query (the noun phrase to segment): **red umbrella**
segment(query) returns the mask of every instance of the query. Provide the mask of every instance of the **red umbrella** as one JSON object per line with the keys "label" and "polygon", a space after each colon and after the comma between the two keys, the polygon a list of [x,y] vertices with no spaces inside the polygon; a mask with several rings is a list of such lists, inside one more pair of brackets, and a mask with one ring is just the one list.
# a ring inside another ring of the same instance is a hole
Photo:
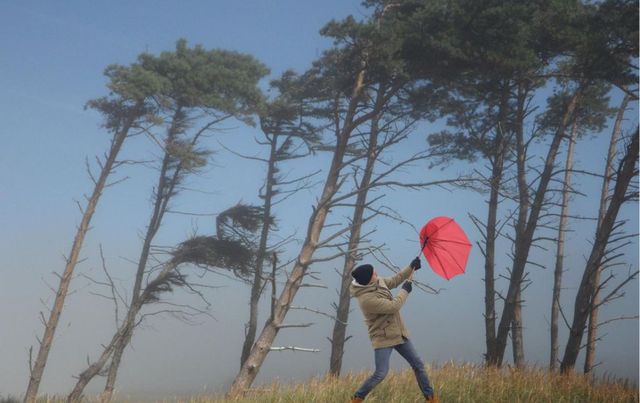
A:
{"label": "red umbrella", "polygon": [[461,227],[452,218],[441,216],[431,220],[420,230],[420,240],[422,247],[422,251],[432,269],[435,273],[448,280],[459,274],[464,273],[471,247],[471,244]]}

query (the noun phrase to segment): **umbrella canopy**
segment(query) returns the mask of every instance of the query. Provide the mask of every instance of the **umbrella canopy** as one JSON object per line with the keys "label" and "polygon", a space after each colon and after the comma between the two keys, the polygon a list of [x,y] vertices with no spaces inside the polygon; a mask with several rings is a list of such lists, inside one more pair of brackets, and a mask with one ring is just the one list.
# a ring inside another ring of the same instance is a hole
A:
{"label": "umbrella canopy", "polygon": [[435,273],[448,280],[459,274],[464,273],[470,251],[472,246],[463,230],[452,218],[441,216],[433,219],[423,226],[420,232],[420,242],[422,246],[422,251],[432,269]]}

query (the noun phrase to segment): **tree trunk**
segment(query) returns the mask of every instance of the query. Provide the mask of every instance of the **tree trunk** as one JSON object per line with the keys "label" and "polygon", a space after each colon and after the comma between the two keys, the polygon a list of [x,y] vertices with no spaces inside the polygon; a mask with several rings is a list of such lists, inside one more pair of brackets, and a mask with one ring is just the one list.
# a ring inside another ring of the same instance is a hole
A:
{"label": "tree trunk", "polygon": [[[616,154],[616,147],[622,123],[630,97],[626,94],[618,111],[612,132],[608,150],[607,157],[602,186],[600,203],[598,217],[598,227],[601,224],[607,209],[607,199],[609,192],[609,182],[614,172],[613,162]],[[590,373],[594,366],[595,362],[598,317],[599,291],[598,287],[600,283],[600,279],[602,267],[597,268],[594,278],[594,283],[596,287],[594,294],[592,298],[594,307],[590,312],[584,371],[585,374]]]}
{"label": "tree trunk", "polygon": [[84,389],[88,384],[102,369],[106,364],[121,334],[119,331],[113,338],[109,345],[105,346],[98,360],[93,363],[78,376],[76,384],[71,392],[67,397],[67,403],[73,403],[80,402],[81,400]]}
{"label": "tree trunk", "polygon": [[69,288],[73,273],[78,261],[78,257],[92,218],[101,195],[106,185],[107,180],[114,166],[117,157],[132,125],[136,118],[136,111],[142,104],[138,103],[133,109],[130,115],[124,123],[122,128],[114,134],[109,151],[102,167],[99,178],[95,182],[94,190],[86,205],[81,222],[77,229],[69,256],[66,260],[66,265],[60,280],[53,307],[46,323],[44,335],[41,340],[37,358],[30,372],[30,377],[24,400],[28,403],[35,402],[42,377],[59,320]]}
{"label": "tree trunk", "polygon": [[512,323],[512,340],[513,360],[515,368],[523,368],[525,358],[524,353],[524,349],[522,317],[522,308],[520,303],[521,299],[522,289],[520,288],[516,295],[516,304],[514,310],[514,317]]}
{"label": "tree trunk", "polygon": [[[111,397],[122,355],[131,338],[137,314],[141,308],[142,304],[140,300],[143,277],[150,251],[152,241],[159,228],[168,203],[167,195],[172,195],[179,171],[177,167],[172,178],[167,178],[170,162],[170,154],[165,152],[156,189],[154,208],[146,233],[136,272],[136,278],[128,311],[123,323],[107,348],[103,349],[100,359],[94,363],[82,373],[72,391],[68,397],[68,401],[74,402],[80,399],[84,389],[91,379],[101,372],[111,354],[111,362],[105,388],[101,396],[101,401],[109,401]],[[173,142],[177,134],[177,129],[180,125],[176,120],[181,113],[179,107],[173,118],[172,125],[168,132],[165,144],[169,145]]]}
{"label": "tree trunk", "polygon": [[248,326],[242,350],[240,366],[242,367],[248,356],[254,343],[257,329],[258,313],[258,306],[261,294],[263,279],[263,267],[270,227],[271,209],[273,190],[277,149],[277,142],[278,136],[274,135],[272,139],[266,179],[266,184],[264,198],[264,203],[263,218],[258,250],[256,254],[256,264],[253,284],[252,285],[250,299],[250,314]]}
{"label": "tree trunk", "polygon": [[502,181],[505,157],[508,148],[506,138],[504,134],[509,96],[509,81],[504,83],[497,125],[495,142],[495,154],[492,163],[492,171],[490,183],[490,193],[486,229],[485,262],[485,330],[486,349],[485,360],[487,360],[495,354],[496,329],[495,328],[496,315],[495,306],[495,247],[497,235],[496,227],[497,225],[497,215],[500,192]]}
{"label": "tree trunk", "polygon": [[183,125],[185,116],[182,111],[182,107],[177,106],[165,142],[165,152],[156,190],[154,209],[148,225],[136,272],[136,278],[131,299],[130,308],[125,321],[125,329],[124,336],[118,339],[113,351],[106,382],[101,398],[101,402],[107,402],[111,400],[122,356],[132,337],[137,315],[145,301],[141,298],[142,284],[151,249],[151,245],[160,227],[170,199],[174,194],[174,189],[177,184],[181,169],[181,162],[175,169],[171,177],[166,177],[170,169],[172,156],[168,150],[176,139],[180,129]]}
{"label": "tree trunk", "polygon": [[593,300],[594,292],[598,285],[595,281],[596,274],[603,258],[611,233],[617,218],[618,211],[626,199],[626,193],[630,182],[636,174],[635,166],[638,161],[638,128],[636,128],[634,135],[617,170],[617,176],[613,194],[606,212],[597,230],[593,247],[585,268],[579,289],[575,300],[573,321],[561,366],[561,371],[565,373],[573,370],[575,366],[587,321],[590,313],[594,309]]}
{"label": "tree trunk", "polygon": [[[101,372],[116,347],[122,345],[126,346],[131,338],[134,326],[130,326],[129,322],[125,321],[120,326],[109,344],[105,346],[99,359],[90,366],[78,376],[78,380],[74,388],[67,398],[67,402],[74,403],[81,401],[84,389],[93,378]],[[154,281],[161,281],[170,273],[177,268],[177,263],[173,261],[169,261],[156,277]],[[100,402],[110,401],[113,391],[113,382],[108,390],[107,387],[100,396]],[[136,307],[130,310],[130,315],[135,318],[143,306],[140,302]],[[139,300],[144,302],[146,295],[146,289]],[[117,359],[122,359],[120,355]],[[110,369],[114,363],[112,362]]]}
{"label": "tree trunk", "polygon": [[[528,185],[526,179],[526,152],[524,138],[524,123],[525,111],[524,111],[528,90],[523,83],[518,83],[515,126],[517,165],[517,181],[519,198],[518,216],[516,226],[516,233],[523,233],[525,226],[529,208],[529,194]],[[513,310],[512,329],[512,345],[514,365],[518,368],[522,368],[524,364],[523,330],[522,323],[522,281],[519,281],[516,287]]]}
{"label": "tree trunk", "polygon": [[[346,254],[343,268],[341,286],[331,341],[330,374],[334,376],[340,376],[345,341],[346,342],[346,332],[350,307],[350,294],[349,289],[351,282],[351,272],[356,261],[357,255],[356,250],[360,242],[361,232],[367,197],[374,166],[378,156],[377,150],[379,129],[379,115],[372,118],[365,168],[358,189],[360,190],[357,195],[353,216],[351,222],[351,228],[348,249],[349,253]],[[383,97],[379,92],[378,100]]]}
{"label": "tree trunk", "polygon": [[277,266],[278,260],[276,252],[272,252],[272,274],[270,278],[271,284],[271,298],[270,321],[272,321],[274,317],[277,300],[276,291],[276,276]]}
{"label": "tree trunk", "polygon": [[365,71],[364,66],[358,74],[354,85],[348,110],[341,131],[336,133],[337,143],[320,200],[310,216],[307,234],[293,269],[279,297],[273,319],[267,322],[263,328],[247,359],[234,380],[229,392],[229,396],[237,396],[242,394],[250,387],[258,373],[270,349],[284,319],[297,292],[319,242],[319,237],[324,225],[329,209],[331,200],[338,189],[338,181],[343,160],[351,133],[355,128],[353,124],[357,104],[363,90],[363,84]]}
{"label": "tree trunk", "polygon": [[493,365],[501,366],[503,359],[507,340],[514,314],[516,299],[522,280],[532,240],[547,189],[552,173],[556,156],[562,140],[565,136],[565,129],[575,109],[580,93],[579,88],[570,101],[565,112],[561,123],[554,136],[548,152],[543,171],[540,177],[538,186],[524,231],[517,231],[516,238],[515,253],[508,292],[506,298],[498,329],[498,335],[496,339],[496,349],[495,356],[489,361]]}
{"label": "tree trunk", "polygon": [[562,200],[559,225],[558,229],[556,259],[554,273],[554,281],[552,297],[551,324],[551,337],[550,360],[549,367],[552,371],[556,369],[556,363],[558,360],[558,327],[560,303],[560,297],[562,282],[563,269],[564,247],[565,236],[568,218],[569,193],[571,185],[571,175],[573,167],[573,161],[574,147],[577,140],[577,131],[578,123],[574,118],[572,130],[568,145],[565,167],[565,173],[563,183]]}
{"label": "tree trunk", "polygon": [[125,333],[116,344],[111,360],[104,389],[99,398],[101,403],[106,403],[111,401],[113,393],[118,370],[120,365],[123,353],[125,348],[129,343],[131,339],[133,328],[127,327]]}

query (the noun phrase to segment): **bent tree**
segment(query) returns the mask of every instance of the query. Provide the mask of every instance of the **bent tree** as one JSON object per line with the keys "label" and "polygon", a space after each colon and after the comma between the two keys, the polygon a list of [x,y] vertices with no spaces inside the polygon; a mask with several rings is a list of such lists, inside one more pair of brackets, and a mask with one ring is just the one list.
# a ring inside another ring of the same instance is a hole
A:
{"label": "bent tree", "polygon": [[[600,285],[595,282],[596,274],[601,266],[603,258],[606,254],[610,239],[615,228],[619,210],[624,202],[638,198],[637,189],[627,193],[631,181],[638,176],[638,172],[639,134],[637,126],[627,145],[625,153],[620,162],[616,174],[616,179],[613,191],[605,214],[597,227],[593,246],[585,267],[574,305],[574,314],[569,336],[560,368],[562,372],[568,372],[573,370],[581,347],[582,340],[591,310],[598,307],[594,303],[593,297],[596,290]],[[637,271],[614,289],[613,294],[629,281],[637,276]],[[599,306],[609,298],[605,297],[598,304]]]}
{"label": "bent tree", "polygon": [[302,118],[307,115],[304,97],[301,92],[299,76],[288,70],[280,78],[271,82],[271,88],[279,93],[272,99],[266,100],[259,113],[259,123],[264,139],[257,142],[269,148],[268,158],[240,156],[247,159],[257,160],[267,165],[263,186],[260,190],[259,195],[263,202],[261,207],[262,219],[260,235],[257,241],[256,257],[249,303],[249,319],[246,328],[240,363],[241,367],[246,360],[255,341],[258,323],[258,307],[261,295],[268,280],[275,284],[275,278],[269,278],[264,275],[264,264],[268,256],[272,256],[275,248],[268,245],[270,231],[274,229],[272,213],[273,207],[308,186],[305,183],[314,173],[305,174],[295,178],[288,178],[281,173],[283,162],[303,158],[313,153],[320,140],[317,129]]}
{"label": "bent tree", "polygon": [[45,325],[43,337],[38,339],[39,347],[35,362],[30,363],[30,375],[24,401],[30,403],[35,402],[56,330],[84,240],[100,198],[106,188],[112,185],[108,183],[108,178],[123,162],[116,160],[125,140],[139,130],[144,116],[153,110],[153,106],[148,97],[157,89],[160,82],[135,65],[129,66],[111,65],[105,71],[105,75],[109,80],[107,86],[112,94],[88,102],[87,106],[99,112],[104,118],[103,127],[112,135],[109,148],[102,158],[97,159],[100,172],[96,177],[91,171],[87,161],[87,169],[94,186],[91,196],[85,196],[86,205],[81,207],[82,217],[74,238],[69,255],[65,259],[65,267],[60,279],[54,302]]}
{"label": "bent tree", "polygon": [[[310,265],[317,262],[329,260],[344,254],[323,258],[313,258],[314,253],[350,228],[346,228],[322,240],[320,236],[331,207],[346,179],[342,172],[347,162],[345,158],[350,149],[354,147],[352,136],[358,127],[367,122],[377,113],[376,106],[371,103],[371,86],[375,81],[375,72],[368,69],[377,49],[375,41],[366,34],[377,28],[372,22],[359,23],[350,17],[340,22],[331,22],[324,27],[321,33],[334,39],[335,46],[324,53],[308,72],[301,76],[307,90],[308,99],[315,104],[312,118],[331,122],[330,128],[334,137],[332,148],[332,158],[323,186],[321,195],[313,209],[309,218],[306,236],[294,265],[276,303],[274,313],[264,326],[250,353],[233,382],[228,395],[235,396],[242,394],[250,387],[268,354],[290,308],[293,300]],[[376,105],[383,106],[395,95],[395,91],[389,91],[382,101]]]}
{"label": "bent tree", "polygon": [[[609,107],[607,94],[611,87],[603,83],[599,83],[586,88],[570,124],[571,128],[566,151],[564,174],[562,181],[561,200],[556,242],[556,254],[551,309],[551,319],[550,334],[551,342],[549,368],[554,370],[558,361],[557,355],[558,349],[558,324],[560,316],[560,295],[562,287],[562,277],[564,270],[564,250],[565,234],[568,230],[569,211],[570,195],[574,193],[571,181],[575,146],[578,140],[590,132],[597,133],[603,129],[608,115],[611,111]],[[560,123],[561,115],[566,103],[570,98],[570,93],[561,91],[549,98],[549,105],[546,112],[539,119],[539,131],[552,133]],[[582,218],[576,215],[576,219]]]}
{"label": "bent tree", "polygon": [[[189,48],[184,40],[178,40],[175,52],[164,52],[157,56],[143,53],[138,60],[137,67],[163,83],[153,95],[158,105],[157,112],[148,119],[164,123],[161,128],[164,133],[156,131],[145,132],[162,151],[158,164],[159,175],[152,194],[153,205],[136,268],[135,279],[126,315],[109,344],[104,347],[99,359],[81,373],[75,386],[68,398],[71,402],[80,400],[85,386],[100,373],[110,358],[105,386],[101,399],[106,402],[111,399],[123,353],[130,342],[135,328],[141,319],[140,312],[149,299],[144,297],[155,294],[147,291],[150,285],[158,286],[158,277],[150,277],[154,269],[147,264],[152,252],[152,243],[161,226],[164,217],[170,210],[170,203],[180,191],[185,178],[206,165],[208,151],[200,146],[200,142],[221,122],[233,117],[247,121],[249,116],[253,114],[261,101],[261,95],[256,83],[267,73],[267,69],[253,57],[223,50],[207,50],[200,46]],[[171,276],[165,278],[162,285],[175,279]],[[184,280],[177,280],[180,285]],[[145,277],[149,283],[144,284]]]}

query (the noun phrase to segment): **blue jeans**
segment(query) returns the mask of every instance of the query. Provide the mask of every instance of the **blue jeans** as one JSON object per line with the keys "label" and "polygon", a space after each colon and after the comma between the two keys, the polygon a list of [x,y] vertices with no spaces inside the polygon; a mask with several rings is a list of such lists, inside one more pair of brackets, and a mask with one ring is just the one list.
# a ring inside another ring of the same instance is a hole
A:
{"label": "blue jeans", "polygon": [[374,373],[365,381],[355,393],[354,396],[364,399],[369,392],[385,378],[389,370],[389,363],[391,352],[395,349],[411,366],[415,374],[419,386],[422,392],[425,397],[432,397],[434,393],[432,388],[429,382],[427,374],[423,363],[410,340],[403,337],[404,343],[396,345],[391,347],[375,349],[375,364],[376,368]]}

